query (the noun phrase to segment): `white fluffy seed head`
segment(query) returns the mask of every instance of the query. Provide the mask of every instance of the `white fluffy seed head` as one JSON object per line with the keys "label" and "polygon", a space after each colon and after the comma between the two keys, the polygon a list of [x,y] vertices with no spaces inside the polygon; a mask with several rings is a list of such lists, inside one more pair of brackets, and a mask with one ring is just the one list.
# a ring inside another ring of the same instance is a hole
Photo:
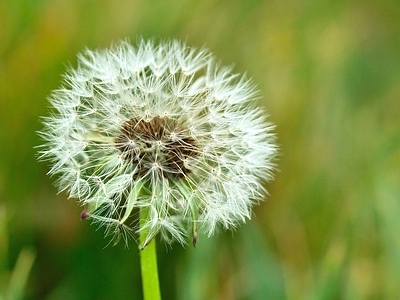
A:
{"label": "white fluffy seed head", "polygon": [[[53,93],[49,100],[56,111],[43,120],[44,127],[39,134],[45,141],[39,152],[40,159],[51,161],[50,175],[58,175],[58,184],[61,191],[65,190],[85,207],[82,218],[88,218],[106,227],[106,234],[110,234],[116,242],[121,236],[125,239],[137,230],[146,230],[148,241],[159,233],[166,242],[176,240],[184,244],[187,235],[192,235],[195,243],[198,230],[211,236],[218,226],[231,228],[250,217],[252,205],[263,199],[266,193],[261,181],[271,179],[277,149],[272,125],[265,120],[266,113],[254,103],[257,92],[250,80],[231,73],[231,68],[220,67],[210,53],[203,49],[197,50],[177,41],[162,42],[158,45],[140,40],[135,48],[127,42],[121,42],[105,51],[86,51],[78,56],[79,66],[64,76],[64,85]],[[146,209],[148,216],[142,227],[138,229],[137,213],[138,209]]]}

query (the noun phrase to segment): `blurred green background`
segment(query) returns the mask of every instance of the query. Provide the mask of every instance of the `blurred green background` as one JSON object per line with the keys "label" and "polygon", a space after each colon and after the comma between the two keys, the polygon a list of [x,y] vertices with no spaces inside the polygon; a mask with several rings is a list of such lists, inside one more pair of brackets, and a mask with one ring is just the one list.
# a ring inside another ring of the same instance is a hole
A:
{"label": "blurred green background", "polygon": [[47,175],[47,164],[36,162],[34,146],[40,143],[35,131],[41,128],[38,118],[48,113],[46,98],[60,84],[61,76],[69,65],[76,66],[76,54],[84,48],[107,48],[112,42],[128,37],[134,42],[139,35],[148,38],[179,38],[196,47],[207,46],[225,64],[235,63],[235,72],[247,73],[257,84],[263,96],[260,102],[268,111],[276,127],[281,153],[276,180],[266,185],[270,193],[268,200],[255,208],[253,219],[233,232],[221,232],[211,239],[201,237],[196,248],[158,245],[162,299],[400,299],[400,3],[396,0],[301,1],[223,0],[156,0],[152,1],[102,0],[0,0],[0,295],[12,300],[23,294],[25,299],[141,299],[138,250],[133,240],[128,250],[123,244],[108,248],[102,231],[79,219],[81,209],[63,193],[58,194]]}

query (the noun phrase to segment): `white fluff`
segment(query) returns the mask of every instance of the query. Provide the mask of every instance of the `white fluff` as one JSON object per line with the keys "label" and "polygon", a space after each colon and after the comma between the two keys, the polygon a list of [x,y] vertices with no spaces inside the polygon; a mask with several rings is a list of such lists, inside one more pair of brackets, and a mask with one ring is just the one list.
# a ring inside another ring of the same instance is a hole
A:
{"label": "white fluff", "polygon": [[[149,216],[141,230],[148,230],[148,241],[159,233],[168,242],[175,240],[184,243],[188,234],[195,234],[200,230],[211,236],[219,225],[225,228],[230,228],[250,217],[252,205],[264,198],[266,192],[261,181],[271,179],[277,149],[272,125],[266,121],[266,113],[255,105],[256,90],[250,80],[232,73],[230,68],[220,67],[213,56],[205,49],[197,50],[177,41],[162,42],[158,45],[140,40],[136,48],[127,42],[121,42],[105,51],[86,51],[78,56],[79,66],[65,75],[63,86],[52,94],[50,101],[56,112],[43,119],[44,127],[40,134],[45,141],[39,152],[40,159],[51,161],[50,175],[57,174],[60,191],[66,190],[86,208],[88,218],[106,227],[106,231],[117,241],[121,235],[125,238],[137,229],[137,222],[132,217],[136,208],[147,208]],[[133,132],[137,129],[135,124],[144,128],[137,135],[130,133],[125,135],[121,132],[124,126]],[[159,133],[148,134],[151,127],[161,127]]]}

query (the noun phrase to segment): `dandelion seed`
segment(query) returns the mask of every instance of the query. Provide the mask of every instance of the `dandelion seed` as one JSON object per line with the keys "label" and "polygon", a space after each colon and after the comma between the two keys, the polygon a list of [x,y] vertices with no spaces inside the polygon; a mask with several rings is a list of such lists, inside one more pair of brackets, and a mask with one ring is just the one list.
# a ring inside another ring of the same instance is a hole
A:
{"label": "dandelion seed", "polygon": [[[39,134],[45,141],[39,152],[39,158],[51,162],[50,175],[58,175],[59,191],[66,191],[85,207],[81,217],[104,226],[106,235],[112,235],[115,242],[121,236],[125,239],[138,230],[148,230],[147,243],[158,233],[168,243],[176,240],[184,244],[189,234],[195,246],[200,231],[211,236],[218,227],[231,228],[251,217],[252,205],[262,200],[266,194],[261,181],[271,179],[277,150],[271,124],[267,122],[264,110],[255,106],[256,89],[250,80],[231,73],[232,69],[219,66],[214,57],[205,49],[197,50],[176,41],[164,42],[158,45],[140,40],[136,48],[127,42],[120,42],[109,50],[99,51],[87,50],[78,57],[79,66],[64,76],[64,85],[50,96],[50,102],[56,111],[43,120],[44,127]],[[142,227],[138,229],[137,209],[147,209],[148,213]]]}

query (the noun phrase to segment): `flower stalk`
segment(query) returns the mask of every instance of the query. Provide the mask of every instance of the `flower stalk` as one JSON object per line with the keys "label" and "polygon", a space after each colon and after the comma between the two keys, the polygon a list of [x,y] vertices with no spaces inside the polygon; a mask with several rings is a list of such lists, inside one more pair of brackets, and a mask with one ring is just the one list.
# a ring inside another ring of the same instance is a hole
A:
{"label": "flower stalk", "polygon": [[142,227],[148,217],[148,208],[140,208],[140,224],[142,229],[140,233],[140,254],[141,272],[142,280],[143,294],[144,300],[160,300],[161,298],[159,283],[157,262],[156,247],[156,242],[154,238],[147,242],[147,231]]}

